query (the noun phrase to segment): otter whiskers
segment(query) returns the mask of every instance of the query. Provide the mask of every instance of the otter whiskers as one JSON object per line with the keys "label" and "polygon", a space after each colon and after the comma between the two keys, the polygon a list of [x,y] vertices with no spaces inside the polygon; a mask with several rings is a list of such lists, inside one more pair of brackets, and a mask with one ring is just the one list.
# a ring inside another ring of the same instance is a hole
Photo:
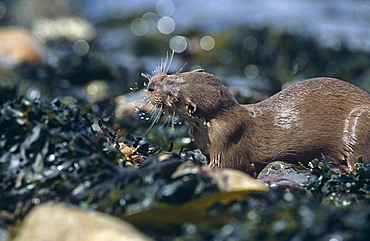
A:
{"label": "otter whiskers", "polygon": [[150,103],[151,107],[151,109],[149,113],[150,115],[150,119],[148,120],[152,123],[151,124],[148,128],[143,134],[143,136],[146,136],[148,134],[155,124],[162,122],[161,128],[162,127],[167,126],[167,127],[170,126],[170,134],[171,136],[175,134],[174,133],[175,127],[174,126],[176,122],[176,118],[175,113],[171,114],[164,112],[163,107],[162,105],[158,106],[156,106]]}
{"label": "otter whiskers", "polygon": [[149,81],[149,83],[151,79],[160,75],[166,75],[168,72],[170,67],[171,67],[174,55],[174,51],[173,50],[171,54],[169,57],[168,51],[166,57],[164,60],[162,59],[159,65],[153,72],[152,76],[150,76]]}
{"label": "otter whiskers", "polygon": [[172,114],[165,113],[167,114],[163,117],[165,118],[163,123],[162,126],[165,126],[166,124],[167,127],[170,126],[170,137],[174,137],[175,135],[175,125],[177,117],[176,116],[174,111]]}
{"label": "otter whiskers", "polygon": [[[150,116],[150,121],[152,122],[149,128],[145,131],[143,135],[146,136],[156,123],[158,123],[161,118],[162,115],[164,115],[163,119],[164,121],[165,122],[161,125],[163,126],[167,124],[167,127],[171,122],[171,132],[175,131],[174,130],[174,126],[175,120],[174,112],[171,118],[167,118],[171,115],[165,112],[164,113],[163,106],[161,105],[154,105],[148,100],[149,103],[151,107]],[[174,51],[169,55],[167,51],[166,58],[161,60],[160,64],[158,66],[152,73],[152,75],[148,75],[143,73],[141,75],[149,80],[149,84],[150,83],[152,79],[160,75],[166,75],[168,72],[170,67],[171,67],[174,55]]]}
{"label": "otter whiskers", "polygon": [[150,126],[148,128],[143,134],[143,136],[146,136],[156,123],[158,123],[162,114],[163,114],[163,110],[162,106],[155,106],[151,103],[149,103],[151,107],[150,113],[150,117],[149,121],[152,122]]}

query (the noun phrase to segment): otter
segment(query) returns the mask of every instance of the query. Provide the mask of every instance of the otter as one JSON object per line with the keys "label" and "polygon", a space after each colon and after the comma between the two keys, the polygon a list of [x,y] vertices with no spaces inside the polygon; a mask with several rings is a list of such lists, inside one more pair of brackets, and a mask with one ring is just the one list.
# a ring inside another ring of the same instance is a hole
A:
{"label": "otter", "polygon": [[347,82],[332,78],[313,78],[299,82],[256,104],[240,105],[225,85],[213,75],[200,69],[189,72],[167,75],[168,69],[162,67],[162,71],[156,71],[154,76],[149,78],[147,92],[150,102],[155,106],[186,121],[190,126],[190,131],[197,146],[206,157],[211,167],[230,168],[238,169],[255,176],[268,164],[274,161],[279,161],[307,165],[311,161],[324,155],[327,162],[337,167],[344,172],[351,171],[361,155],[366,162],[370,157],[370,94]]}

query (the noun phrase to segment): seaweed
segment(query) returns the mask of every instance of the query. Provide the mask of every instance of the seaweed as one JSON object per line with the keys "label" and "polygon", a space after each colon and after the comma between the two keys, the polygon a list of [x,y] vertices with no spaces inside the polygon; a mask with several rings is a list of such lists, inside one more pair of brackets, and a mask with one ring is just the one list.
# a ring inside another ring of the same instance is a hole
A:
{"label": "seaweed", "polygon": [[[366,240],[368,234],[370,211],[367,206],[354,206],[344,210],[326,206],[322,207],[318,201],[312,198],[304,197],[298,194],[292,193],[288,193],[281,189],[272,189],[265,193],[257,195],[251,195],[241,201],[223,205],[214,206],[209,212],[213,214],[214,218],[219,217],[223,217],[223,222],[220,226],[212,227],[188,223],[182,225],[181,230],[174,240],[329,240],[332,238],[336,238],[340,240]],[[172,240],[171,237],[167,237],[160,240]]]}
{"label": "seaweed", "polygon": [[[131,214],[133,210],[142,211],[157,203],[180,204],[217,190],[216,184],[210,181],[208,176],[200,174],[188,175],[187,182],[180,178],[175,179],[171,176],[179,166],[191,156],[195,158],[197,154],[173,152],[166,152],[156,147],[152,147],[142,138],[129,135],[120,136],[105,128],[104,133],[93,130],[93,119],[88,114],[82,114],[76,104],[65,105],[57,99],[50,101],[44,99],[32,100],[22,97],[17,100],[7,102],[1,107],[0,126],[1,130],[0,153],[0,224],[3,228],[20,221],[34,206],[48,201],[65,202],[85,208],[96,209],[116,215]],[[136,150],[128,155],[122,146]],[[122,163],[132,163],[126,166]],[[113,142],[111,136],[115,138]]]}
{"label": "seaweed", "polygon": [[64,106],[57,98],[52,101],[42,100],[35,100],[31,101],[22,97],[12,102],[5,102],[1,109],[0,122],[1,134],[0,149],[0,190],[0,206],[2,211],[1,216],[2,224],[12,222],[24,216],[32,206],[52,199],[59,200],[66,199],[72,189],[78,187],[80,183],[92,181],[93,177],[89,177],[88,173],[92,173],[98,169],[113,169],[100,150],[99,142],[105,141],[103,138],[90,138],[96,135],[91,127],[92,121],[87,115],[82,115],[76,105]]}
{"label": "seaweed", "polygon": [[92,209],[123,218],[157,240],[301,240],[311,240],[337,238],[345,240],[365,240],[370,231],[369,187],[370,165],[362,163],[360,158],[353,171],[347,174],[337,173],[326,164],[325,159],[312,161],[311,172],[314,177],[302,185],[308,192],[295,191],[293,187],[288,191],[283,187],[272,188],[267,191],[263,188],[226,190],[222,182],[240,174],[230,173],[226,170],[219,172],[205,166],[204,157],[196,150],[192,151],[187,149],[168,151],[152,145],[142,138],[106,128],[102,121],[98,121],[101,131],[94,130],[96,119],[90,115],[82,113],[76,102],[65,106],[58,98],[50,101],[45,99],[32,100],[22,97],[16,100],[4,102],[0,110],[0,228],[8,228],[20,224],[24,217],[34,206],[50,201],[67,203],[86,209]]}
{"label": "seaweed", "polygon": [[356,203],[363,203],[370,204],[370,189],[369,185],[370,171],[370,164],[364,164],[361,157],[359,157],[358,163],[355,164],[353,171],[347,174],[339,173],[331,169],[327,164],[323,156],[321,163],[317,158],[310,163],[313,165],[312,172],[317,178],[306,186],[313,196],[321,199],[323,203],[327,205],[346,206]]}

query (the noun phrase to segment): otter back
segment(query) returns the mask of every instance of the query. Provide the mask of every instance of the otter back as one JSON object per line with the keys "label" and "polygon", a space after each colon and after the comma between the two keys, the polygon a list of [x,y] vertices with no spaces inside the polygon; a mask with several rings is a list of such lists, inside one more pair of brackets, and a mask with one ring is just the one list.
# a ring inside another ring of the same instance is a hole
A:
{"label": "otter back", "polygon": [[370,95],[356,86],[340,80],[329,78],[315,78],[298,83],[257,104],[248,106],[248,112],[252,115],[254,120],[260,128],[260,137],[264,143],[262,152],[264,161],[280,160],[292,162],[301,162],[305,164],[314,158],[323,154],[329,163],[346,166],[346,170],[351,170],[361,154],[365,160],[370,160]]}

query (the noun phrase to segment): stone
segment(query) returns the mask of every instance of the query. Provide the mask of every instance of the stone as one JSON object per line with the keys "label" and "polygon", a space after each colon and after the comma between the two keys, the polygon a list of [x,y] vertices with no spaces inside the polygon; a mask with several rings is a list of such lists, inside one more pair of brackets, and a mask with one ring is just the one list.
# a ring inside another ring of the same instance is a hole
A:
{"label": "stone", "polygon": [[45,62],[45,58],[46,52],[45,48],[35,37],[31,32],[26,29],[19,27],[2,27],[0,30],[0,68],[7,69],[23,63],[27,63],[34,66],[40,65]]}
{"label": "stone", "polygon": [[82,240],[97,241],[107,240],[112,241],[146,241],[153,240],[140,232],[129,223],[112,216],[94,211],[87,211],[74,207],[68,206],[63,204],[47,203],[36,206],[25,218],[21,231],[15,240],[18,241],[38,241],[42,240],[55,241],[80,241]]}
{"label": "stone", "polygon": [[257,177],[257,180],[261,181],[261,182],[266,184],[269,188],[282,187],[286,187],[288,190],[299,189],[305,190],[303,186],[310,181],[314,180],[315,176],[314,176],[309,169],[291,163],[287,163],[279,161],[275,161],[270,163],[261,171]]}

